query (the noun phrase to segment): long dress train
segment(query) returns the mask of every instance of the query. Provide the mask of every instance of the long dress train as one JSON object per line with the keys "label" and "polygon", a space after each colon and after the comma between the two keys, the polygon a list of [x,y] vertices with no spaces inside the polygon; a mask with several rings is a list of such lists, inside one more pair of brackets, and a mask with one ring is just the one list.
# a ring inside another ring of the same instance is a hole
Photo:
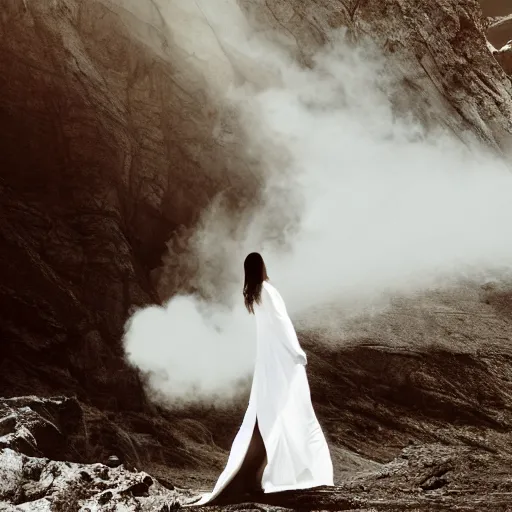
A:
{"label": "long dress train", "polygon": [[261,305],[254,304],[257,328],[257,350],[254,374],[248,407],[241,426],[234,440],[227,463],[212,492],[204,495],[196,505],[209,503],[219,496],[236,477],[243,465],[257,425],[261,434],[266,454],[266,465],[261,478],[261,488],[266,493],[333,485],[333,468],[327,443],[313,409],[305,367],[307,360],[306,355],[301,348],[281,294],[268,282],[263,282]]}

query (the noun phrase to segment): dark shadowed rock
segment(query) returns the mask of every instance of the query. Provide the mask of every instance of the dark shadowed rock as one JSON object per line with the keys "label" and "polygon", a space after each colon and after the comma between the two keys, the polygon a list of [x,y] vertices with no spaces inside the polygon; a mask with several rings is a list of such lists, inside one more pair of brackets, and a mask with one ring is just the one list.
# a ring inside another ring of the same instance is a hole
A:
{"label": "dark shadowed rock", "polygon": [[107,504],[113,497],[113,493],[110,491],[106,491],[98,496],[98,504],[103,505]]}
{"label": "dark shadowed rock", "polygon": [[[147,25],[121,7],[97,0],[85,3],[72,0],[49,2],[6,0],[0,18],[0,150],[2,158],[0,221],[0,335],[3,343],[0,364],[0,393],[9,396],[37,393],[43,395],[65,392],[89,399],[103,408],[140,410],[146,404],[138,375],[125,364],[120,340],[130,308],[159,300],[149,275],[159,264],[173,230],[194,225],[202,211],[220,190],[227,190],[227,204],[237,208],[258,195],[258,181],[240,160],[236,143],[218,144],[211,136],[220,120],[202,78],[181,72],[179,52],[170,48],[160,53],[167,36],[157,35],[155,49],[134,36]],[[177,290],[169,285],[167,295]]]}
{"label": "dark shadowed rock", "polygon": [[137,497],[146,496],[148,495],[149,488],[152,483],[148,484],[148,478],[151,480],[148,476],[143,481],[134,483],[127,488],[122,491],[123,494],[130,494]]}
{"label": "dark shadowed rock", "polygon": [[69,398],[49,399],[42,399],[35,397],[21,397],[23,398],[0,399],[0,445],[31,456],[44,456],[57,459],[64,458],[69,455],[69,443],[82,427],[82,411],[77,401]]}
{"label": "dark shadowed rock", "polygon": [[171,512],[172,510],[176,510],[180,508],[181,508],[181,504],[177,500],[170,503],[164,505],[159,511],[160,512]]}
{"label": "dark shadowed rock", "polygon": [[121,461],[120,460],[117,456],[113,455],[109,457],[106,463],[106,465],[113,468],[121,465]]}
{"label": "dark shadowed rock", "polygon": [[[129,472],[122,468],[113,469],[108,481],[98,477],[95,470],[100,466],[51,461],[47,459],[31,458],[8,449],[0,450],[0,510],[4,510],[1,503],[10,504],[9,510],[24,511],[47,510],[64,511],[109,510],[118,506],[127,511],[144,511],[157,510],[167,503],[177,501],[178,494],[162,487],[145,473]],[[34,467],[38,467],[38,471],[34,473]],[[90,476],[83,479],[84,473]]]}
{"label": "dark shadowed rock", "polygon": [[504,70],[508,75],[512,75],[512,41],[501,48],[493,52],[493,54]]}

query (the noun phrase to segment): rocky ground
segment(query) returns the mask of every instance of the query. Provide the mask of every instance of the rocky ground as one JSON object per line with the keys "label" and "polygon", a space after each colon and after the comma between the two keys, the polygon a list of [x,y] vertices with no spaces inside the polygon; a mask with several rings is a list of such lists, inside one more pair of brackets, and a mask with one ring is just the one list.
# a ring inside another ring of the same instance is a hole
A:
{"label": "rocky ground", "polygon": [[[115,455],[101,462],[87,464],[65,461],[56,457],[70,442],[68,438],[77,427],[65,422],[66,416],[79,414],[80,408],[76,401],[64,398],[43,400],[33,397],[0,401],[0,510],[13,512],[130,511],[147,511],[166,512],[194,503],[199,489],[176,488],[171,482],[159,480],[130,464],[123,464]],[[233,497],[232,504],[225,502],[206,508],[213,510],[276,510],[280,509],[385,511],[420,510],[487,510],[504,511],[511,510],[512,484],[510,477],[511,451],[498,450],[485,435],[473,433],[472,443],[466,438],[455,444],[439,443],[420,444],[409,439],[409,445],[397,451],[397,457],[385,464],[375,463],[347,450],[344,457],[357,463],[340,478],[336,487],[297,492]]]}
{"label": "rocky ground", "polygon": [[[321,333],[302,333],[302,342],[309,354],[309,370],[313,399],[330,443],[336,475],[336,488],[233,498],[236,504],[218,503],[212,510],[296,509],[313,510],[497,510],[511,510],[512,496],[512,296],[506,287],[490,283],[482,287],[469,286],[395,302],[392,308],[372,317],[354,320],[352,327],[343,333],[343,342],[328,349],[316,342]],[[148,430],[148,420],[126,424],[123,432],[110,427],[108,417],[94,418],[99,413],[75,399],[25,397],[0,400],[1,497],[7,510],[164,510],[193,503],[198,493],[210,489],[225,460],[226,451],[238,425],[232,418],[241,418],[242,407],[235,407],[224,424],[222,410],[208,414],[190,409],[166,418],[168,437],[162,444],[160,430]],[[121,465],[111,469],[110,455],[118,458]],[[174,458],[176,462],[166,465],[164,461]]]}
{"label": "rocky ground", "polygon": [[57,462],[41,458],[27,457],[9,449],[5,449],[0,452],[0,471],[3,477],[0,489],[0,495],[4,502],[0,504],[0,510],[13,511],[41,512],[62,511],[120,510],[133,511],[139,510],[164,512],[179,507],[177,499],[178,491],[165,488],[157,481],[145,473],[127,470],[122,467],[112,468],[104,464],[83,465],[64,462]]}
{"label": "rocky ground", "polygon": [[[301,332],[301,340],[308,353],[310,382],[315,406],[329,441],[336,473],[336,488],[268,495],[233,497],[234,503],[217,503],[211,510],[276,510],[280,509],[377,511],[430,510],[511,510],[512,490],[512,294],[507,286],[489,283],[481,287],[467,286],[395,301],[392,307],[376,315],[345,321],[337,343],[332,332],[328,335],[332,345],[317,342],[325,333]],[[117,419],[73,398],[28,396],[0,400],[0,510],[51,511],[166,511],[193,503],[198,493],[209,490],[225,461],[226,452],[238,427],[246,397],[230,410],[189,409],[148,417],[127,414]]]}
{"label": "rocky ground", "polygon": [[[467,449],[455,449],[440,445],[405,448],[398,458],[376,470],[356,473],[336,487],[268,495],[239,496],[234,504],[222,503],[204,508],[208,510],[297,510],[419,511],[448,510],[475,511],[480,510],[509,511],[512,498],[512,485],[510,481],[510,459],[493,454]],[[2,477],[0,488],[0,510],[5,512],[116,511],[143,511],[166,512],[188,506],[195,501],[194,491],[165,487],[146,473],[119,467],[113,468],[101,463],[85,465],[24,456],[9,449],[3,449],[0,453],[0,470]]]}

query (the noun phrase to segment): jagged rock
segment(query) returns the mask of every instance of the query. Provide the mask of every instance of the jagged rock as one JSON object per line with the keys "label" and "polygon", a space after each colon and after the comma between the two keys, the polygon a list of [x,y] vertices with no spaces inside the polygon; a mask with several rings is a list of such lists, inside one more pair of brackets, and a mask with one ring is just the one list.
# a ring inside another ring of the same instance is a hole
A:
{"label": "jagged rock", "polygon": [[512,41],[509,42],[499,50],[492,53],[508,75],[512,75]]}
{"label": "jagged rock", "polygon": [[80,471],[80,478],[86,482],[90,483],[92,480],[92,478],[90,474],[86,471]]}
{"label": "jagged rock", "polygon": [[[10,414],[0,419],[0,436],[2,437],[12,433],[15,431],[17,423],[17,419],[14,414]],[[5,442],[0,440],[1,443]]]}
{"label": "jagged rock", "polygon": [[176,500],[164,505],[159,511],[160,512],[171,512],[172,510],[176,510],[182,508],[182,506],[179,501]]}
{"label": "jagged rock", "polygon": [[117,456],[113,455],[108,458],[106,465],[113,468],[118,466],[121,465],[121,461],[120,460]]}
{"label": "jagged rock", "polygon": [[[219,112],[202,78],[180,67],[183,60],[170,38],[158,28],[158,15],[149,23],[110,1],[59,0],[50,2],[6,0],[0,18],[0,149],[2,161],[0,220],[0,329],[3,344],[0,365],[0,395],[53,394],[64,392],[84,398],[103,408],[138,410],[148,408],[139,375],[125,363],[120,341],[130,308],[159,300],[150,272],[159,265],[172,231],[193,226],[218,191],[227,190],[226,203],[236,209],[257,197],[261,184],[257,173],[241,160],[239,140],[216,142],[213,136],[222,125],[229,130],[229,116]],[[153,21],[155,33],[153,46],[141,36]],[[177,287],[170,282],[164,294],[174,293]],[[144,0],[143,8],[152,9],[150,0]]]}
{"label": "jagged rock", "polygon": [[300,0],[245,0],[241,3],[265,23],[296,40],[300,55],[307,61],[316,49],[333,37],[332,28],[346,26],[356,40],[367,37],[376,42],[388,56],[403,84],[394,100],[398,110],[412,112],[427,125],[445,126],[468,143],[472,143],[475,134],[482,140],[507,152],[511,141],[511,119],[512,115],[511,86],[487,48],[480,7],[478,0],[438,0],[426,2],[422,0],[387,0],[376,2],[345,2],[334,0],[323,2],[321,6]]}
{"label": "jagged rock", "polygon": [[103,505],[109,502],[113,498],[113,494],[111,491],[107,491],[99,495],[98,500],[98,504]]}
{"label": "jagged rock", "polygon": [[[53,461],[25,456],[9,449],[2,449],[0,453],[0,502],[8,503],[14,511],[61,511],[112,510],[112,504],[124,507],[125,511],[148,511],[157,509],[170,502],[178,502],[178,494],[163,487],[145,473],[129,472],[122,468],[113,469],[108,481],[98,477],[96,470],[100,465],[86,465]],[[33,472],[35,467],[39,468],[37,472]],[[83,474],[90,475],[84,479]]]}
{"label": "jagged rock", "polygon": [[99,467],[94,469],[97,476],[103,480],[107,480],[111,477],[110,476],[108,468],[104,467]]}
{"label": "jagged rock", "polygon": [[[193,422],[174,416],[168,419],[134,414],[129,416],[113,415],[116,423],[99,411],[70,398],[41,398],[30,396],[7,399],[0,398],[0,423],[4,431],[0,438],[0,448],[9,448],[26,455],[85,463],[105,462],[109,465],[94,466],[94,478],[109,480],[111,470],[120,466],[120,457],[109,455],[115,452],[123,455],[123,466],[125,470],[148,467],[159,481],[170,490],[174,490],[174,479],[181,474],[180,468],[197,466],[198,461],[208,475],[217,471],[224,454],[216,447],[208,457],[204,457],[202,438],[195,435],[190,440],[181,433],[185,430],[190,433],[190,424],[196,425],[210,436],[207,427],[199,422]],[[220,420],[213,417],[207,420],[223,431],[230,419]],[[82,472],[81,479],[88,480],[87,472]],[[190,413],[184,410],[185,417]]]}
{"label": "jagged rock", "polygon": [[21,397],[23,398],[0,399],[0,446],[16,450],[27,455],[39,456],[43,455],[52,458],[63,458],[67,453],[67,443],[82,425],[82,411],[77,401],[69,398],[53,399],[42,399],[35,397]]}
{"label": "jagged rock", "polygon": [[149,491],[150,486],[154,483],[150,476],[146,476],[143,480],[138,482],[131,485],[126,489],[122,491],[122,494],[130,494],[134,496],[147,496]]}

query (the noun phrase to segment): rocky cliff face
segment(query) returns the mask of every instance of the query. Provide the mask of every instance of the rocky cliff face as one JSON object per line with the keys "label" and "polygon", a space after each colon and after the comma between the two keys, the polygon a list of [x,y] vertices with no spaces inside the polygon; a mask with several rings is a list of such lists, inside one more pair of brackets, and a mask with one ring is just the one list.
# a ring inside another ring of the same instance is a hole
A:
{"label": "rocky cliff face", "polygon": [[289,34],[296,40],[300,57],[306,62],[317,47],[329,41],[334,27],[347,26],[356,41],[368,37],[377,43],[391,59],[402,82],[400,98],[396,98],[397,108],[413,111],[426,124],[443,125],[468,142],[474,134],[487,143],[495,147],[507,148],[510,142],[511,86],[496,61],[490,57],[486,44],[480,8],[477,0],[464,1],[438,0],[431,2],[393,0],[382,2],[357,1],[345,2],[331,0],[314,5],[307,2],[272,0],[265,2],[241,1],[248,11],[256,15],[261,21]]}
{"label": "rocky cliff face", "polygon": [[[136,6],[105,0],[48,2],[7,0],[0,13],[0,240],[0,394],[5,396],[66,394],[79,396],[73,429],[45,424],[40,431],[51,447],[42,449],[15,435],[13,419],[0,420],[0,443],[27,457],[51,457],[92,463],[114,452],[157,473],[170,465],[170,478],[182,479],[187,485],[207,485],[219,468],[236,427],[232,419],[242,408],[227,411],[205,410],[166,412],[154,408],[145,397],[140,376],[125,364],[119,339],[131,307],[157,301],[191,285],[170,258],[164,272],[159,271],[169,239],[172,251],[187,251],[186,237],[219,190],[227,190],[227,206],[237,213],[251,206],[262,188],[258,159],[244,153],[243,137],[233,117],[208,90],[203,76],[186,63],[193,58],[175,44],[156,2],[142,2]],[[397,456],[406,444],[436,442],[475,447],[482,454],[510,452],[510,353],[502,340],[510,340],[510,299],[505,290],[460,297],[441,297],[428,306],[414,307],[381,319],[363,341],[359,335],[345,351],[311,356],[311,380],[313,396],[332,443],[338,473],[372,470]],[[505,154],[509,152],[512,107],[510,82],[486,44],[480,9],[475,0],[404,0],[368,1],[240,0],[240,4],[257,28],[276,30],[304,66],[310,65],[313,52],[331,39],[332,29],[347,27],[354,42],[369,36],[387,55],[402,86],[394,101],[397,111],[410,110],[428,126],[445,126],[466,143],[477,141]],[[430,474],[420,463],[413,493],[430,479],[450,480],[442,474]],[[415,338],[450,339],[446,346],[409,344]],[[481,493],[510,492],[494,482]],[[386,474],[400,475],[395,488],[401,487],[404,463]],[[315,333],[303,333],[306,348],[315,346]],[[63,452],[51,451],[64,439],[72,439]],[[454,477],[457,493],[470,485]],[[336,506],[356,508],[357,504],[339,499]],[[60,423],[54,410],[49,423]],[[465,465],[452,457],[454,469]],[[470,340],[463,348],[456,339]],[[382,332],[399,334],[388,339]]]}
{"label": "rocky cliff face", "polygon": [[[218,118],[199,77],[181,74],[170,53],[157,53],[135,36],[134,27],[143,30],[146,22],[107,2],[9,2],[2,8],[0,42],[1,133],[2,179],[0,274],[1,331],[3,343],[0,384],[4,394],[63,390],[92,398],[107,407],[130,395],[129,403],[117,404],[137,408],[143,400],[137,376],[123,365],[119,339],[131,307],[159,300],[149,274],[158,267],[167,242],[174,230],[190,228],[218,191],[228,189],[239,205],[257,193],[258,183],[237,159],[239,152],[235,144],[221,144],[212,136]],[[166,41],[156,25],[148,34],[164,47]],[[165,293],[172,293],[177,284],[171,282]]]}

